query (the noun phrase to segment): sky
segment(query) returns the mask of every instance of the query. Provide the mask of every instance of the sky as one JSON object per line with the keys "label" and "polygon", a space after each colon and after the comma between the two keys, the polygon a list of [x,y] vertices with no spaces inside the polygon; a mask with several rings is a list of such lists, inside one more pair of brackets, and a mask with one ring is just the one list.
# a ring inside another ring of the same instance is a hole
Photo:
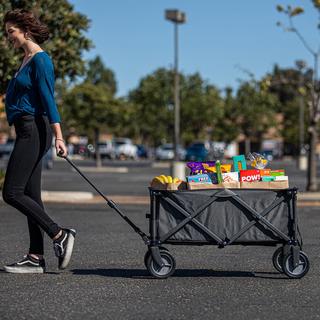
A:
{"label": "sky", "polygon": [[316,51],[319,45],[319,34],[317,30],[317,13],[310,0],[146,0],[68,0],[74,6],[74,10],[85,14],[91,21],[87,35],[93,42],[94,48],[83,54],[83,59],[91,59],[99,55],[106,66],[114,71],[118,87],[117,96],[124,96],[139,85],[140,79],[161,67],[172,68],[174,56],[174,44],[173,24],[164,18],[165,9],[177,9],[185,12],[188,21],[179,27],[179,70],[185,74],[199,72],[206,81],[222,90],[229,85],[236,90],[240,80],[248,80],[248,75],[242,70],[249,70],[257,80],[272,70],[276,63],[281,67],[293,67],[296,60],[305,60],[309,66],[313,64],[312,56],[305,48],[294,33],[284,31],[276,25],[277,21],[287,22],[285,15],[276,11],[276,4],[296,6],[302,6],[305,10],[304,14],[295,18],[296,25],[309,43]]}

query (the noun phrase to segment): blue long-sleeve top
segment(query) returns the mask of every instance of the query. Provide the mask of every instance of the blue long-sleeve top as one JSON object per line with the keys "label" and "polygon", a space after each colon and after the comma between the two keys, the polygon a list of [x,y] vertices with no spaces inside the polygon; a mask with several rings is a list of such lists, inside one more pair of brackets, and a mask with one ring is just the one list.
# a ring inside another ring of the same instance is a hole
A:
{"label": "blue long-sleeve top", "polygon": [[8,123],[9,123],[10,127],[13,123],[21,114],[26,113],[33,115],[47,115],[50,123],[60,123],[60,118],[54,96],[54,84],[55,80],[54,73],[54,68],[51,59],[46,52],[42,51],[35,54],[31,59],[19,72],[16,77],[12,78],[8,86],[5,99],[5,105]]}

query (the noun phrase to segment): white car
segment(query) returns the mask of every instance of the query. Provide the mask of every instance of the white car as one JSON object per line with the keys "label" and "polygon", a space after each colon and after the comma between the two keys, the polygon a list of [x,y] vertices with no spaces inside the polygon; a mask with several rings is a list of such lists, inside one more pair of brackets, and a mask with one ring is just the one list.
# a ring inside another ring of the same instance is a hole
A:
{"label": "white car", "polygon": [[138,157],[138,150],[137,146],[133,143],[131,139],[127,138],[115,138],[114,137],[113,142],[115,148],[115,152],[116,158],[123,160],[124,159],[137,159]]}
{"label": "white car", "polygon": [[108,141],[100,141],[98,144],[99,151],[101,158],[115,159],[116,156],[115,151],[114,143],[112,141],[106,140]]}
{"label": "white car", "polygon": [[[168,144],[164,144],[159,146],[156,150],[155,154],[156,160],[172,160],[174,157],[174,151],[173,144],[169,143]],[[184,160],[186,154],[185,149],[180,146],[178,146],[178,155],[180,160]]]}

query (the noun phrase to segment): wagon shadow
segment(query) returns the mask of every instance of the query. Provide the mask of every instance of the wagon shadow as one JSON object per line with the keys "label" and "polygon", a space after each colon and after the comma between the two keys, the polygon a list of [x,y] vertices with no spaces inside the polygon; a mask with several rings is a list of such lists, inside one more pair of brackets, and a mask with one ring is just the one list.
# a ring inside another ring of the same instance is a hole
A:
{"label": "wagon shadow", "polygon": [[[177,269],[173,275],[169,278],[190,278],[195,277],[199,278],[204,277],[229,278],[253,278],[276,279],[289,279],[281,274],[277,272],[256,272],[234,271],[217,271],[210,269]],[[146,269],[128,269],[114,268],[106,269],[98,268],[96,269],[74,269],[69,271],[75,275],[92,275],[116,278],[146,279],[153,279],[153,278]]]}

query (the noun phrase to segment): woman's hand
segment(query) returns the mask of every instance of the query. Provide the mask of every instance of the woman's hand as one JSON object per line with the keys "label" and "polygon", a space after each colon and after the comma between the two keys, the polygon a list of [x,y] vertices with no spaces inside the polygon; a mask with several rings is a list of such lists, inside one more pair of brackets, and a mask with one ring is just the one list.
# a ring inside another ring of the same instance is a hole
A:
{"label": "woman's hand", "polygon": [[57,156],[62,157],[66,157],[67,155],[67,146],[66,148],[65,143],[63,139],[55,139],[55,144],[56,152]]}

